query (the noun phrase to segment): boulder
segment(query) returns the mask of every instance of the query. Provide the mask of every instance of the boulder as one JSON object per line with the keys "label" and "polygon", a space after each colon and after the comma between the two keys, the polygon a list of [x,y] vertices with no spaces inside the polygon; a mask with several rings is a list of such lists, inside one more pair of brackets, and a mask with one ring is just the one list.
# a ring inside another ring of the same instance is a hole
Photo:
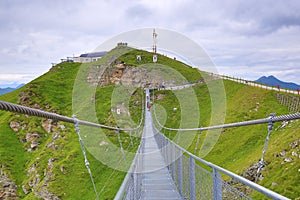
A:
{"label": "boulder", "polygon": [[14,132],[18,132],[20,127],[20,123],[13,121],[10,122],[10,127]]}

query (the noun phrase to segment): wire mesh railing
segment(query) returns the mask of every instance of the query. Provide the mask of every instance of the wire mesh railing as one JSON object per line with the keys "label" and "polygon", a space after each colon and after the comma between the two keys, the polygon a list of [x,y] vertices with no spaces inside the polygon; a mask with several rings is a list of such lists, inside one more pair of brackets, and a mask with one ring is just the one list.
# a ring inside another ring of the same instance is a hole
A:
{"label": "wire mesh railing", "polygon": [[[273,199],[289,199],[285,197],[259,185],[220,167],[204,160],[192,154],[185,149],[181,147],[165,136],[154,127],[152,128],[156,131],[155,138],[160,150],[164,158],[169,171],[183,199],[189,199],[193,200],[198,199],[213,199],[217,200],[222,199],[238,199],[242,200],[251,198],[248,191],[255,190]],[[235,182],[243,186],[236,187],[221,177],[223,176],[228,176]]]}
{"label": "wire mesh railing", "polygon": [[[98,195],[92,173],[90,168],[90,164],[86,157],[86,150],[81,137],[80,132],[79,125],[89,126],[98,128],[102,128],[106,129],[115,130],[118,135],[118,138],[122,152],[124,154],[120,137],[120,131],[129,131],[130,141],[133,147],[133,142],[132,138],[131,131],[135,131],[138,132],[142,128],[143,124],[144,109],[142,109],[142,116],[140,122],[138,126],[133,128],[126,128],[114,127],[82,120],[77,119],[74,114],[72,118],[67,116],[62,115],[28,107],[3,101],[0,100],[0,110],[18,113],[50,119],[52,119],[69,123],[74,123],[76,131],[78,135],[81,148],[83,154],[85,159],[85,164],[87,168],[95,191],[96,199],[99,199],[99,195]],[[125,177],[131,181],[127,181],[128,185],[120,186],[129,191],[126,194],[126,199],[136,199],[141,195],[141,191],[137,188],[141,183],[141,174],[134,173],[130,173]],[[140,143],[139,147],[133,162],[132,163],[131,170],[137,170],[139,171],[142,165],[141,153],[143,144],[143,138]]]}
{"label": "wire mesh railing", "polygon": [[125,200],[139,199],[141,198],[142,190],[142,179],[143,173],[142,175],[143,159],[143,150],[145,138],[142,138],[140,144],[130,168],[127,173],[120,188],[119,189],[114,199],[116,200],[127,199]]}

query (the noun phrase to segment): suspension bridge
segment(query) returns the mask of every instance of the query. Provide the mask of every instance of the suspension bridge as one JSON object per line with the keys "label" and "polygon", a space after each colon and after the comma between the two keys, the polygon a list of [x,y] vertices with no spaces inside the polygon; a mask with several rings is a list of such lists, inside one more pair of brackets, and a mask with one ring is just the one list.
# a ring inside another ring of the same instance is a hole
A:
{"label": "suspension bridge", "polygon": [[[168,138],[157,129],[154,125],[151,112],[145,109],[145,122],[142,136],[139,147],[128,171],[118,192],[114,199],[213,199],[217,200],[224,199],[251,199],[251,194],[247,193],[244,189],[240,190],[232,185],[222,178],[225,175],[246,187],[263,194],[273,199],[289,199],[283,196],[216,165],[200,158],[183,148]],[[85,148],[80,135],[80,131],[78,125],[82,125],[115,130],[130,131],[134,129],[107,126],[78,119],[71,117],[64,116],[7,102],[0,101],[0,110],[19,113],[67,122],[74,124],[78,135],[86,166],[90,175],[94,188],[96,199],[99,199],[96,189],[89,163],[85,155]],[[261,124],[268,124],[268,132],[261,158],[259,170],[261,170],[263,160],[266,152],[271,130],[275,122],[300,119],[300,113],[286,115],[278,116],[271,115],[267,118],[221,125],[206,127],[186,129],[176,129],[165,127],[157,122],[158,126],[167,130],[190,131],[198,131]],[[149,89],[146,89],[146,96],[150,96]],[[150,99],[146,98],[145,108]]]}

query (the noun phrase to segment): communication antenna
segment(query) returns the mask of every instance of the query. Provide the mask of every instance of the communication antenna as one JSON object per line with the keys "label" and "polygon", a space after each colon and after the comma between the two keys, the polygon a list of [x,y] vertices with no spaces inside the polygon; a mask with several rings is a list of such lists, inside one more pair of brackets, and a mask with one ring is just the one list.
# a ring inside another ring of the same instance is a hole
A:
{"label": "communication antenna", "polygon": [[155,31],[155,29],[153,29],[153,53],[156,53],[157,51],[157,37],[158,35]]}

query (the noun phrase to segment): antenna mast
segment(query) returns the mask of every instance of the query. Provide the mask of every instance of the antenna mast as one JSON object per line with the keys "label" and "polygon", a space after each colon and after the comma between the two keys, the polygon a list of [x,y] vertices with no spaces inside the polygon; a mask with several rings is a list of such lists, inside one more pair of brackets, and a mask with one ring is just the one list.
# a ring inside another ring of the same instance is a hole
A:
{"label": "antenna mast", "polygon": [[155,31],[155,29],[153,29],[153,46],[152,50],[153,48],[153,53],[156,53],[157,51],[157,37],[158,35]]}

